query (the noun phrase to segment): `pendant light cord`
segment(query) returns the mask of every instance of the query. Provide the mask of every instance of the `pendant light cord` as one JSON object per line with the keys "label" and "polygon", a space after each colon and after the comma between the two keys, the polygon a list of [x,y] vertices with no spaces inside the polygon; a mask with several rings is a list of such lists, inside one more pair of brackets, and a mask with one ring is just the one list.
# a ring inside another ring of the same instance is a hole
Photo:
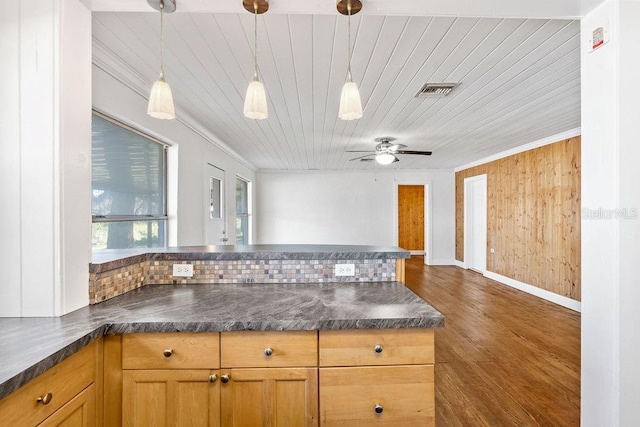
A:
{"label": "pendant light cord", "polygon": [[258,43],[257,27],[258,9],[258,2],[254,0],[254,67],[255,65],[254,74],[254,80],[258,82],[258,61],[257,57],[258,55],[257,51],[258,47],[257,43]]}
{"label": "pendant light cord", "polygon": [[164,4],[164,0],[160,0],[159,4],[160,10],[160,20],[161,44],[160,49],[161,69],[160,80],[164,81],[163,49],[163,16]]}
{"label": "pendant light cord", "polygon": [[351,47],[351,12],[352,8],[351,7],[351,0],[347,0],[348,22],[348,73],[347,80],[352,82],[351,65],[352,54]]}

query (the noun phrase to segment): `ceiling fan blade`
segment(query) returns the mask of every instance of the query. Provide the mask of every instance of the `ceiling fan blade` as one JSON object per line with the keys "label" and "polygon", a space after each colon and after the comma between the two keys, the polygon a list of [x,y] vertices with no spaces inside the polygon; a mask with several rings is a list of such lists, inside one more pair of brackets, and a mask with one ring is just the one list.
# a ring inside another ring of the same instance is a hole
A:
{"label": "ceiling fan blade", "polygon": [[345,150],[345,152],[362,153],[372,153],[372,154],[374,153],[370,150],[364,150],[366,151],[360,150]]}
{"label": "ceiling fan blade", "polygon": [[360,161],[363,162],[372,162],[375,160],[372,158],[361,158]]}
{"label": "ceiling fan blade", "polygon": [[374,155],[370,153],[365,155],[356,157],[351,159],[348,160],[350,161],[359,160],[364,159],[368,157],[372,156]]}
{"label": "ceiling fan blade", "polygon": [[394,151],[395,154],[405,154],[424,155],[432,155],[432,152],[430,151],[422,151],[404,150]]}
{"label": "ceiling fan blade", "polygon": [[398,150],[403,148],[407,148],[407,146],[403,144],[395,144],[391,146],[388,149],[393,152],[397,152]]}

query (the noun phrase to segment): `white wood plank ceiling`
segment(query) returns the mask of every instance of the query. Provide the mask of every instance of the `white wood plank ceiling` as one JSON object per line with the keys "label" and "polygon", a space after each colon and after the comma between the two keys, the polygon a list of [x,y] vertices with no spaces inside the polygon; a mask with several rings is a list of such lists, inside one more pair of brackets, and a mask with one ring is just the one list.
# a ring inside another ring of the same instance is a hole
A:
{"label": "white wood plank ceiling", "polygon": [[[179,121],[203,127],[258,169],[298,170],[329,169],[370,169],[380,166],[348,160],[356,155],[343,151],[373,149],[375,137],[392,136],[411,150],[433,150],[432,157],[406,155],[389,167],[406,169],[427,168],[452,168],[530,142],[580,126],[580,82],[579,21],[555,19],[441,17],[359,14],[352,18],[354,80],[359,84],[365,115],[359,120],[348,122],[337,119],[340,91],[347,73],[347,18],[337,14],[292,14],[268,12],[258,18],[260,74],[267,91],[270,118],[253,122],[242,115],[244,93],[252,75],[253,16],[243,11],[236,13],[176,13],[165,16],[165,75],[172,88]],[[93,12],[94,63],[124,81],[145,97],[159,73],[159,15],[149,7],[149,12]],[[425,82],[460,82],[448,97],[419,99],[413,97]]]}

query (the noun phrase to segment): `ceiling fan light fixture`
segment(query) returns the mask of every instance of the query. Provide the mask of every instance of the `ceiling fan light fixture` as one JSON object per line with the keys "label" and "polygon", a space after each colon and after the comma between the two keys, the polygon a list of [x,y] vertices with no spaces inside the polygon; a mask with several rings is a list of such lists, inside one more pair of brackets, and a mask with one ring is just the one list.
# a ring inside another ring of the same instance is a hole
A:
{"label": "ceiling fan light fixture", "polygon": [[352,15],[359,12],[362,8],[362,4],[360,0],[337,0],[337,8],[338,12],[348,16],[348,65],[347,80],[342,89],[340,101],[339,118],[343,120],[354,120],[363,117],[363,112],[359,90],[357,84],[352,81],[351,66],[352,53],[351,48],[351,24],[350,19]]}
{"label": "ceiling fan light fixture", "polygon": [[175,0],[166,0],[166,5],[164,0],[148,0],[148,3],[155,9],[160,10],[160,67],[161,69],[159,79],[153,85],[150,93],[147,111],[148,115],[155,118],[169,120],[175,118],[175,110],[171,88],[165,80],[164,75],[163,44],[163,16],[165,11],[169,13],[175,11],[176,7]]}
{"label": "ceiling fan light fixture", "polygon": [[378,153],[380,154],[376,154],[375,159],[378,164],[383,165],[388,165],[396,161],[397,159],[394,154],[388,153]]}
{"label": "ceiling fan light fixture", "polygon": [[243,0],[243,5],[246,10],[254,14],[254,77],[248,87],[246,92],[243,112],[246,117],[251,119],[260,120],[268,118],[268,109],[265,89],[264,85],[259,79],[258,74],[257,43],[258,39],[257,32],[257,15],[267,12],[269,5],[267,0]]}

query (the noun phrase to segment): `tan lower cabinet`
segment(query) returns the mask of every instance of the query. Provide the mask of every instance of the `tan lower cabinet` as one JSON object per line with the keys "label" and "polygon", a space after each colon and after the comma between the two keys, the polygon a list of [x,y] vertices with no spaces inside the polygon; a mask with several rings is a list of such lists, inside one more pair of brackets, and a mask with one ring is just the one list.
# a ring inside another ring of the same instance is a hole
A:
{"label": "tan lower cabinet", "polygon": [[96,425],[96,399],[95,386],[92,384],[44,421],[38,426],[45,427],[88,427]]}
{"label": "tan lower cabinet", "polygon": [[123,426],[194,426],[211,427],[220,425],[220,389],[219,372],[210,370],[124,370],[123,375]]}
{"label": "tan lower cabinet", "polygon": [[102,352],[102,340],[98,340],[88,345],[50,369],[46,371],[0,401],[0,424],[14,427],[39,425],[50,426],[65,426],[74,427],[103,425],[95,418],[96,399],[102,399],[101,388],[93,385],[101,376],[98,372],[101,367],[100,363]]}
{"label": "tan lower cabinet", "polygon": [[136,334],[107,337],[104,348],[105,372],[104,423],[110,426],[144,426],[304,427],[319,426],[433,426],[435,422],[434,375],[434,335],[431,329],[375,329],[371,330],[303,331],[257,331],[208,333]]}
{"label": "tan lower cabinet", "polygon": [[434,349],[434,335],[431,329],[379,329],[375,330],[339,331],[319,331],[319,378],[321,426],[435,426]]}
{"label": "tan lower cabinet", "polygon": [[318,378],[317,368],[270,368],[242,369],[222,370],[221,399],[222,426],[229,427],[260,426],[287,427],[305,427],[318,425]]}

